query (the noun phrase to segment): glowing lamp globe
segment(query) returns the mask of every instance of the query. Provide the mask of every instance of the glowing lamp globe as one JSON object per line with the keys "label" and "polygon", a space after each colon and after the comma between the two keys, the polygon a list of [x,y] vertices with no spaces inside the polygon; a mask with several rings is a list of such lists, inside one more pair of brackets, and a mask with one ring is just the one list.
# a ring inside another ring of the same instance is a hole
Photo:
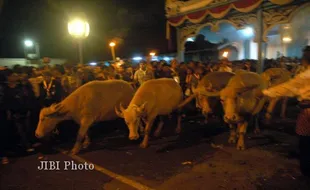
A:
{"label": "glowing lamp globe", "polygon": [[68,24],[68,31],[70,35],[76,38],[83,39],[83,38],[87,38],[90,32],[90,28],[89,23],[85,20],[77,18],[76,19],[72,19]]}
{"label": "glowing lamp globe", "polygon": [[117,44],[115,42],[111,42],[109,45],[111,47],[113,47]]}
{"label": "glowing lamp globe", "polygon": [[226,51],[224,52],[223,53],[223,57],[226,58],[228,57],[228,52]]}
{"label": "glowing lamp globe", "polygon": [[33,41],[29,40],[25,40],[24,43],[26,47],[32,47],[33,45]]}

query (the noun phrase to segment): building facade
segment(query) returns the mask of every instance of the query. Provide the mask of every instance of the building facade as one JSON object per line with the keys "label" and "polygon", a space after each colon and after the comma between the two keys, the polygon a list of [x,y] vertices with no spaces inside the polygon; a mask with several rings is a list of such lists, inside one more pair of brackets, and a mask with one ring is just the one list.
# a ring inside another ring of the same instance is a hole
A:
{"label": "building facade", "polygon": [[219,44],[219,56],[225,52],[229,52],[228,56],[230,60],[252,59],[256,59],[262,64],[258,64],[258,71],[262,71],[263,58],[276,58],[280,56],[300,57],[302,48],[310,43],[310,2],[307,0],[189,0],[185,1],[177,0],[166,0],[166,6],[167,28],[167,39],[170,40],[170,31],[171,27],[176,27],[177,31],[178,59],[183,62],[184,56],[185,45],[189,38],[195,38],[198,34],[203,34],[207,40],[213,43]]}

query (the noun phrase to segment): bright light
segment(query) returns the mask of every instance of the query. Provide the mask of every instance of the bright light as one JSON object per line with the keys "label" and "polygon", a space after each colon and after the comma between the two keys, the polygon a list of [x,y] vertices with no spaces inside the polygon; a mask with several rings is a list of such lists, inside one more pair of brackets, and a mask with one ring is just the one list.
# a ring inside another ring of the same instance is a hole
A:
{"label": "bright light", "polygon": [[24,43],[26,47],[32,47],[33,46],[33,42],[30,40],[26,40]]}
{"label": "bright light", "polygon": [[189,39],[188,37],[186,41],[189,42],[194,42],[195,40],[195,38],[191,37]]}
{"label": "bright light", "polygon": [[228,57],[228,53],[229,52],[225,51],[222,56],[226,58]]}
{"label": "bright light", "polygon": [[90,63],[89,64],[89,65],[94,66],[98,65],[97,64],[96,62],[92,62]]}
{"label": "bright light", "polygon": [[282,41],[283,39],[283,42],[288,43],[292,41],[292,38],[288,37],[283,37]]}
{"label": "bright light", "polygon": [[115,42],[111,42],[109,45],[111,47],[113,47],[117,44]]}
{"label": "bright light", "polygon": [[151,52],[150,55],[151,56],[155,56],[157,54],[155,52]]}
{"label": "bright light", "polygon": [[163,60],[168,61],[166,62],[170,61],[170,58],[169,57],[164,57]]}
{"label": "bright light", "polygon": [[158,57],[157,56],[153,56],[151,60],[154,61],[158,61]]}
{"label": "bright light", "polygon": [[138,61],[142,60],[142,57],[134,57],[133,60]]}
{"label": "bright light", "polygon": [[246,27],[246,28],[242,30],[243,34],[248,37],[252,36],[254,33],[254,31],[252,27]]}
{"label": "bright light", "polygon": [[68,24],[68,30],[69,34],[76,38],[84,38],[88,37],[88,36],[90,32],[90,28],[89,23],[85,20],[79,19],[78,18],[71,20]]}

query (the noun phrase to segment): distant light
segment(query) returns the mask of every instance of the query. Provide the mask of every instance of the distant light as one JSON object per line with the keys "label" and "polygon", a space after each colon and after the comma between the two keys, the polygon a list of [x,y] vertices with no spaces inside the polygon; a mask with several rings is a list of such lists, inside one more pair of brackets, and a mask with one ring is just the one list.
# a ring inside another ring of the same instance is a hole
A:
{"label": "distant light", "polygon": [[138,61],[142,60],[142,57],[134,57],[133,60]]}
{"label": "distant light", "polygon": [[292,41],[292,38],[288,37],[283,37],[282,41],[283,39],[283,42],[288,43]]}
{"label": "distant light", "polygon": [[189,39],[188,37],[186,41],[189,42],[194,42],[195,40],[195,38],[191,37]]}
{"label": "distant light", "polygon": [[226,58],[227,58],[229,53],[226,51],[225,51],[222,56]]}
{"label": "distant light", "polygon": [[153,56],[151,60],[154,61],[158,61],[158,57],[157,56]]}
{"label": "distant light", "polygon": [[33,41],[29,40],[25,40],[24,44],[25,44],[26,47],[32,47],[33,45]]}
{"label": "distant light", "polygon": [[254,35],[254,31],[252,27],[246,27],[246,28],[242,30],[243,34],[248,37],[253,36]]}
{"label": "distant light", "polygon": [[170,61],[170,58],[168,57],[164,57],[163,60],[168,61]]}
{"label": "distant light", "polygon": [[98,65],[97,64],[96,62],[92,62],[90,63],[89,64],[89,65],[94,66]]}
{"label": "distant light", "polygon": [[150,55],[151,56],[155,56],[157,54],[155,52],[151,52]]}
{"label": "distant light", "polygon": [[109,45],[111,47],[113,47],[117,44],[115,42],[111,42]]}

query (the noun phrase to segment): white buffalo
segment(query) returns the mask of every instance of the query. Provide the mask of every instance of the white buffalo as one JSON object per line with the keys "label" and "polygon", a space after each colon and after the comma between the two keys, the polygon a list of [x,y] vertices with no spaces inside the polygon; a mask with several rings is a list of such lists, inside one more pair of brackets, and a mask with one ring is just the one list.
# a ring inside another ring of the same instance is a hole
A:
{"label": "white buffalo", "polygon": [[[115,107],[115,111],[120,117],[124,118],[127,125],[129,129],[129,140],[135,140],[139,138],[138,130],[140,125],[141,120],[146,124],[145,131],[144,139],[140,146],[142,148],[146,148],[148,144],[149,137],[152,126],[155,119],[158,116],[168,115],[177,109],[183,98],[182,90],[179,84],[172,79],[162,78],[164,79],[156,79],[150,80],[142,84],[142,85],[137,91],[129,105],[126,110],[121,104],[119,112]],[[162,118],[155,133],[156,136],[158,136],[163,126]],[[181,116],[179,115],[178,119],[178,123],[177,132],[181,132]]]}
{"label": "white buffalo", "polygon": [[108,81],[96,81],[90,82],[80,87],[76,90],[60,103],[42,109],[40,113],[40,119],[35,133],[36,137],[41,138],[55,129],[56,125],[63,120],[73,120],[80,125],[75,145],[72,150],[72,154],[75,154],[79,152],[83,142],[83,147],[85,148],[90,144],[90,140],[87,134],[88,130],[92,124],[96,122],[116,119],[117,115],[115,114],[114,107],[122,102],[123,104],[128,105],[134,94],[134,90],[129,83],[119,80],[112,80]]}

